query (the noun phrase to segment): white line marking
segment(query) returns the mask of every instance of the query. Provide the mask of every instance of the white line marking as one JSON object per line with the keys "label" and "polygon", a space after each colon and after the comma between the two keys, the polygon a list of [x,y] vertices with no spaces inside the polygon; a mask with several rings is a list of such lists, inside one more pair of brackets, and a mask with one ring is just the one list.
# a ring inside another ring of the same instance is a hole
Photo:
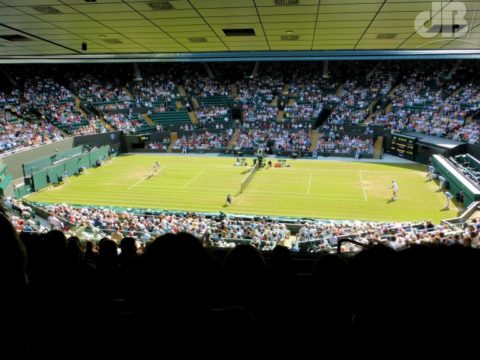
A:
{"label": "white line marking", "polygon": [[[150,175],[146,176],[142,178],[134,184],[127,188],[127,190],[130,190],[145,180],[153,176],[154,175]],[[159,170],[160,172],[168,167],[166,166],[162,167],[160,167]]]}
{"label": "white line marking", "polygon": [[364,195],[365,201],[368,201],[368,199],[363,183],[363,179],[361,171],[359,171],[360,180],[360,184]]}
{"label": "white line marking", "polygon": [[129,189],[126,190],[130,190],[140,183],[148,178],[148,176],[142,178],[134,184],[127,188]]}
{"label": "white line marking", "polygon": [[312,174],[311,172],[309,179],[307,190],[307,194],[310,194],[311,183],[312,179]]}
{"label": "white line marking", "polygon": [[198,173],[184,185],[180,188],[182,189],[184,189],[188,186],[195,180],[204,173],[206,169],[201,170],[199,173]]}

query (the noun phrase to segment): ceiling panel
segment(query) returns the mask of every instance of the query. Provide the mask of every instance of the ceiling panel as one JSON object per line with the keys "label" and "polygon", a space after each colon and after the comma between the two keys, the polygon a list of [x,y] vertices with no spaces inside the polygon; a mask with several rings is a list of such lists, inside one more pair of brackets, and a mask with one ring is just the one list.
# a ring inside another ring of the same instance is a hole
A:
{"label": "ceiling panel", "polygon": [[[86,3],[86,1],[84,0],[57,0],[60,2],[70,5],[81,5]],[[121,3],[124,1],[122,0],[95,0],[97,4],[114,3]],[[135,0],[133,1],[137,1],[139,0]],[[144,1],[146,0],[141,0]]]}
{"label": "ceiling panel", "polygon": [[13,6],[19,6],[38,5],[56,5],[60,4],[60,2],[56,0],[2,0],[1,2],[8,5]]}
{"label": "ceiling panel", "polygon": [[[129,2],[129,6],[134,9],[138,11],[151,11],[152,9],[149,5],[150,1],[146,1],[142,0],[144,1],[134,2]],[[178,0],[171,3],[173,4],[173,5],[176,10],[192,9],[192,7],[187,0]]]}
{"label": "ceiling panel", "polygon": [[15,28],[27,31],[34,30],[33,33],[37,33],[38,30],[43,29],[52,28],[56,28],[56,26],[47,22],[43,22],[37,21],[38,22],[24,23],[19,23],[15,24]]}
{"label": "ceiling panel", "polygon": [[153,33],[140,33],[130,34],[130,36],[129,37],[133,39],[157,39],[161,40],[166,39],[170,39],[172,38],[168,35],[158,30],[158,32],[157,33],[151,32]]}
{"label": "ceiling panel", "polygon": [[284,15],[293,16],[301,14],[317,14],[317,6],[298,6],[296,7],[259,7],[258,12],[261,16],[268,15]]}
{"label": "ceiling panel", "polygon": [[257,10],[253,7],[241,7],[235,8],[231,8],[209,9],[199,9],[198,12],[201,16],[206,17],[224,17],[253,16],[257,16]]}
{"label": "ceiling panel", "polygon": [[62,22],[58,21],[50,24],[53,24],[59,27],[67,29],[79,29],[77,28],[83,29],[87,29],[93,27],[98,27],[107,28],[100,23],[92,21],[74,21],[70,22],[60,21]]}
{"label": "ceiling panel", "polygon": [[[106,3],[105,4],[99,3],[91,3],[80,5],[71,4],[71,7],[79,12],[84,13],[98,13],[105,12],[114,13],[127,11],[126,12],[132,11],[132,7],[124,3],[120,3]],[[79,3],[81,2],[76,2]]]}
{"label": "ceiling panel", "polygon": [[0,11],[0,23],[13,24],[21,23],[26,22],[34,22],[38,20],[38,19],[33,16],[24,14],[24,15],[5,16]]}
{"label": "ceiling panel", "polygon": [[[259,7],[264,6],[273,6],[274,2],[273,0],[255,0],[255,4]],[[317,5],[319,2],[319,0],[301,0],[300,3],[302,5]],[[199,0],[202,1],[204,0]],[[208,1],[210,0],[206,0]]]}
{"label": "ceiling panel", "polygon": [[[16,6],[14,9],[15,9],[20,12],[23,13],[34,15],[41,15],[43,14],[36,9],[36,8],[29,6]],[[56,5],[51,7],[55,8],[54,9],[59,11],[64,14],[77,13],[78,13],[76,10],[66,5]],[[62,14],[59,14],[55,16],[59,16]],[[14,8],[13,7],[10,8],[12,9]],[[2,13],[3,15],[3,11],[2,9]]]}
{"label": "ceiling panel", "polygon": [[376,13],[371,13],[359,12],[357,13],[348,13],[342,14],[344,13],[326,14],[319,14],[317,21],[324,22],[341,22],[345,26],[351,21],[364,21],[368,22],[372,20],[376,15]]}
{"label": "ceiling panel", "polygon": [[379,3],[379,4],[384,2],[384,0],[340,0],[342,1],[336,0],[323,0],[320,2],[324,5],[335,5],[340,3],[343,4],[356,4],[360,3],[365,4],[372,4]]}
{"label": "ceiling panel", "polygon": [[[255,16],[242,16],[220,17],[209,17],[205,18],[205,21],[211,25],[220,24],[250,24],[259,22],[259,20],[258,16],[254,15]],[[249,27],[247,26],[243,26],[247,28]]]}
{"label": "ceiling panel", "polygon": [[23,15],[25,13],[12,7],[3,7],[1,8],[0,9],[0,14],[2,17],[5,16],[19,15]]}
{"label": "ceiling panel", "polygon": [[[170,0],[171,9],[153,10],[151,3],[160,0],[98,0],[92,4],[81,0],[0,0],[0,34],[18,34],[37,39],[33,42],[19,44],[1,40],[0,57],[15,54],[44,54],[48,53],[71,54],[72,50],[66,49],[62,45],[79,52],[82,42],[88,42],[88,53],[182,52],[215,51],[295,50],[378,49],[463,49],[480,48],[480,11],[476,11],[477,1],[463,1],[467,9],[465,18],[471,31],[463,38],[445,38],[443,33],[434,34],[435,28],[430,32],[434,35],[431,39],[416,34],[414,22],[420,12],[431,12],[433,2],[421,0],[299,0],[299,6],[276,6],[274,0]],[[225,36],[224,28],[239,29],[253,29],[256,36]],[[298,40],[281,41],[281,35],[298,35]],[[110,39],[118,39],[122,42],[116,45],[106,43]],[[205,38],[205,42],[193,43],[191,38]],[[34,6],[48,6],[52,8],[34,8]]]}
{"label": "ceiling panel", "polygon": [[309,22],[293,23],[289,23],[287,27],[284,23],[280,22],[281,23],[266,23],[262,24],[264,29],[289,29],[287,28],[293,27],[297,29],[315,28],[315,22]]}
{"label": "ceiling panel", "polygon": [[102,13],[89,13],[88,16],[95,20],[101,20],[99,21],[108,20],[143,20],[144,18],[140,13],[132,11],[128,12],[124,12]]}
{"label": "ceiling panel", "polygon": [[293,16],[287,15],[267,15],[261,16],[261,21],[265,23],[274,23],[283,22],[287,23],[308,22],[316,21],[318,15],[314,14],[309,14],[307,15],[303,14],[301,15],[297,15]]}
{"label": "ceiling panel", "polygon": [[140,13],[147,18],[152,19],[167,19],[188,18],[192,18],[199,17],[197,12],[195,10],[191,9],[186,9],[186,10],[164,11],[144,11]]}
{"label": "ceiling panel", "polygon": [[176,41],[169,38],[165,39],[166,38],[154,38],[156,39],[151,38],[150,39],[140,38],[142,39],[136,38],[131,39],[134,40],[139,43],[140,43],[146,47],[148,47],[152,45],[168,45],[179,46],[177,42]]}
{"label": "ceiling panel", "polygon": [[[198,9],[220,8],[239,7],[239,0],[190,0],[190,2],[194,7]],[[242,6],[254,6],[254,0],[242,0],[241,2]],[[257,0],[256,2],[258,6],[259,1]]]}
{"label": "ceiling panel", "polygon": [[[223,29],[241,29],[245,28],[245,24],[235,24],[232,23],[228,24],[215,24],[210,27],[220,36],[224,36],[225,35],[223,31]],[[264,33],[262,26],[260,23],[253,23],[247,28],[253,29],[257,37],[258,36],[262,36]],[[284,28],[285,30],[285,25]],[[253,38],[255,37],[250,37]]]}
{"label": "ceiling panel", "polygon": [[168,19],[152,20],[152,23],[159,26],[183,26],[187,29],[190,25],[203,25],[205,24],[205,20],[200,17],[195,17],[197,18],[178,18]]}
{"label": "ceiling panel", "polygon": [[319,34],[315,35],[315,41],[323,40],[326,41],[331,41],[329,42],[340,40],[358,40],[361,36],[361,34],[339,34],[333,35],[327,34],[329,35],[322,34]]}
{"label": "ceiling panel", "polygon": [[49,15],[35,15],[35,17],[41,20],[50,22],[65,21],[86,21],[91,20],[86,15],[78,13],[65,13],[67,14]]}
{"label": "ceiling panel", "polygon": [[315,29],[313,27],[304,29],[302,28],[297,28],[294,26],[290,26],[286,29],[269,29],[265,30],[265,32],[267,36],[276,35],[283,35],[289,32],[296,35],[312,35],[315,33]]}

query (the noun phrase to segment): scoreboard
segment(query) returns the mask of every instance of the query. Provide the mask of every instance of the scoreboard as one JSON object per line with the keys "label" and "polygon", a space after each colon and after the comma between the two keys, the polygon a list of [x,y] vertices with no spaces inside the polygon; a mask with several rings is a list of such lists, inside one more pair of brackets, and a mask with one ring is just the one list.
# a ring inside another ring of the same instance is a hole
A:
{"label": "scoreboard", "polygon": [[400,134],[392,134],[391,138],[390,153],[393,155],[401,157],[410,160],[415,160],[415,146],[416,138]]}

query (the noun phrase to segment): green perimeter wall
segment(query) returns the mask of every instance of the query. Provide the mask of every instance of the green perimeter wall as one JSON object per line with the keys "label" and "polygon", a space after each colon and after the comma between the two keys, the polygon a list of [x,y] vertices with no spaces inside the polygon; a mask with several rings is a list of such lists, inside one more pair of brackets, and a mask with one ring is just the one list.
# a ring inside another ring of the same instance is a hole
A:
{"label": "green perimeter wall", "polygon": [[56,148],[60,151],[65,151],[71,149],[73,146],[73,137],[68,139],[63,140],[50,144],[41,146],[33,149],[22,151],[18,153],[10,155],[0,159],[0,162],[8,166],[8,170],[12,175],[14,179],[23,178],[23,164],[53,155]]}
{"label": "green perimeter wall", "polygon": [[14,179],[18,179],[23,178],[23,164],[54,155],[55,149],[61,152],[67,151],[77,146],[86,145],[99,147],[105,145],[110,145],[113,150],[118,153],[122,151],[123,137],[122,132],[117,131],[115,132],[101,134],[89,135],[74,137],[59,141],[51,144],[43,145],[33,149],[26,150],[4,157],[0,157],[0,165],[4,164],[8,166],[8,172],[12,175]]}
{"label": "green perimeter wall", "polygon": [[478,191],[475,193],[470,190],[465,184],[468,180],[464,178],[464,182],[459,180],[456,176],[452,173],[440,162],[435,155],[432,159],[433,166],[435,167],[436,171],[440,173],[444,177],[448,183],[448,188],[451,194],[454,196],[461,191],[465,192],[464,193],[464,206],[468,207],[472,202],[480,200],[480,192]]}
{"label": "green perimeter wall", "polygon": [[66,169],[70,176],[73,175],[78,174],[83,165],[87,168],[94,167],[99,159],[105,159],[109,156],[110,145],[106,145],[99,148],[94,148],[89,152],[75,155],[72,157],[50,166],[40,169],[32,174],[34,192],[46,187],[49,184],[55,184],[62,180],[63,175]]}

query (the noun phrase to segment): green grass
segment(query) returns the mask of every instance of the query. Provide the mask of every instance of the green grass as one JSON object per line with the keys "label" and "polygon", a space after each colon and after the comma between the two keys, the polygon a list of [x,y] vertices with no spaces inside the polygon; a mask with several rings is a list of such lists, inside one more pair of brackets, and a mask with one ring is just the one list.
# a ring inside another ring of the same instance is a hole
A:
{"label": "green grass", "polygon": [[[234,158],[219,158],[139,155],[129,155],[113,159],[109,164],[96,169],[89,169],[88,174],[70,178],[70,182],[29,196],[29,200],[38,202],[130,207],[155,209],[224,212],[229,213],[378,221],[409,221],[431,219],[435,222],[458,215],[454,205],[450,211],[441,211],[445,202],[443,193],[436,192],[437,184],[426,181],[424,166],[350,162],[290,160],[291,168],[275,168],[259,170],[243,194],[237,195],[240,183],[250,167],[233,167]],[[391,179],[397,180],[399,188],[399,200],[391,203]],[[150,177],[153,163],[158,160],[162,167],[156,176]],[[227,193],[234,195],[232,206],[228,208],[223,207]]]}

